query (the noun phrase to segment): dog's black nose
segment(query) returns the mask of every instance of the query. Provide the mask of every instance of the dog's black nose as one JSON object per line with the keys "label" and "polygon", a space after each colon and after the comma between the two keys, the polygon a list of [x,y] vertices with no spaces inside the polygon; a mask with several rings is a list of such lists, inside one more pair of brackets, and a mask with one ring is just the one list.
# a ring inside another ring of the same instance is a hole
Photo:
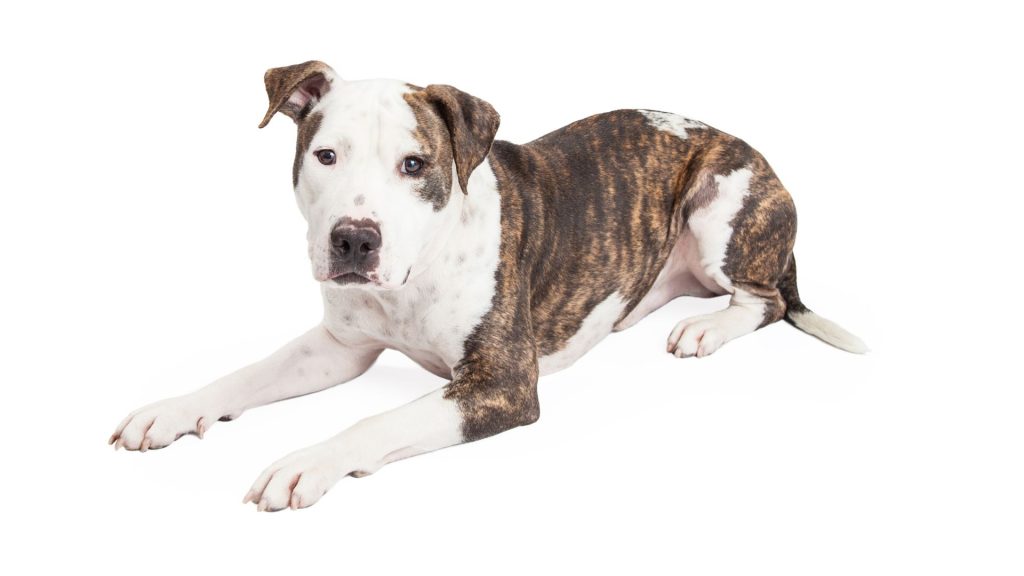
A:
{"label": "dog's black nose", "polygon": [[332,255],[338,263],[358,266],[366,263],[376,255],[382,243],[379,227],[371,221],[341,221],[331,232]]}

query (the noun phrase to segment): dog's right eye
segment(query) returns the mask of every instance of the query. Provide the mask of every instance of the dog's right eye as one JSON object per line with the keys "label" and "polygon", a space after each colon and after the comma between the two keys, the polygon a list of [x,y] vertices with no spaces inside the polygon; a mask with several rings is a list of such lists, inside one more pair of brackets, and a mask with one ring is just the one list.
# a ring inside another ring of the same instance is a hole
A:
{"label": "dog's right eye", "polygon": [[328,149],[325,149],[314,152],[321,164],[328,165],[333,165],[336,160],[336,153],[332,150]]}

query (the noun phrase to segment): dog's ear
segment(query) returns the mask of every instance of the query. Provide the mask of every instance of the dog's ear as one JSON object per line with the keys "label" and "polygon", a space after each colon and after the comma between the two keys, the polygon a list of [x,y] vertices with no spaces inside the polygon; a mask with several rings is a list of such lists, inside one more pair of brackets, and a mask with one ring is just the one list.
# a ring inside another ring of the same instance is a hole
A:
{"label": "dog's ear", "polygon": [[463,192],[466,192],[469,175],[486,158],[500,123],[500,117],[493,107],[487,102],[447,85],[430,85],[425,89],[427,98],[441,115],[449,131],[458,180]]}
{"label": "dog's ear", "polygon": [[299,64],[268,69],[264,75],[264,79],[270,105],[258,128],[265,127],[276,112],[280,112],[290,117],[296,122],[304,116],[312,106],[329,91],[336,75],[329,65],[319,61],[310,61]]}

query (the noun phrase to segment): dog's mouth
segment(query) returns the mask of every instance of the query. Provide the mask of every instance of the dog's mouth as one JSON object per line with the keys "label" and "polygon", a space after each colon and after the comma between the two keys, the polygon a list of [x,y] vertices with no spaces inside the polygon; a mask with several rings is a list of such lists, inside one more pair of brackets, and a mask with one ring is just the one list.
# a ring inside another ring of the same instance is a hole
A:
{"label": "dog's mouth", "polygon": [[360,284],[364,284],[372,281],[367,277],[355,272],[349,272],[343,273],[331,277],[330,280],[339,285]]}
{"label": "dog's mouth", "polygon": [[331,282],[337,286],[365,286],[369,288],[384,290],[393,290],[406,285],[410,277],[412,270],[411,266],[407,271],[401,283],[396,285],[388,281],[386,277],[382,278],[377,270],[367,271],[359,271],[350,269],[333,270],[327,278],[320,281],[325,282]]}

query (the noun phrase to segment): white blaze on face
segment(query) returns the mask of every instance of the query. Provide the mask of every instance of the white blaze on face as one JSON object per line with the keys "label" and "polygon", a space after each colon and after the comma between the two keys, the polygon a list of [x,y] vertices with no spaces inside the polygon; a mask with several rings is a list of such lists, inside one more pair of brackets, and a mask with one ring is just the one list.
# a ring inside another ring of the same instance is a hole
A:
{"label": "white blaze on face", "polygon": [[[296,184],[296,195],[299,206],[309,225],[307,237],[315,277],[320,281],[328,280],[330,268],[330,234],[336,223],[344,216],[356,220],[368,219],[379,224],[382,242],[379,254],[379,266],[370,276],[384,288],[400,287],[410,270],[418,265],[421,254],[439,239],[436,231],[450,228],[451,221],[457,217],[457,207],[447,206],[439,211],[416,193],[422,182],[419,178],[404,174],[399,170],[406,156],[422,156],[421,147],[414,135],[417,128],[416,116],[402,95],[411,90],[405,83],[393,80],[370,80],[350,82],[335,80],[331,89],[311,111],[322,115],[319,128],[304,155]],[[321,165],[315,154],[325,148],[337,153],[334,165]]]}

